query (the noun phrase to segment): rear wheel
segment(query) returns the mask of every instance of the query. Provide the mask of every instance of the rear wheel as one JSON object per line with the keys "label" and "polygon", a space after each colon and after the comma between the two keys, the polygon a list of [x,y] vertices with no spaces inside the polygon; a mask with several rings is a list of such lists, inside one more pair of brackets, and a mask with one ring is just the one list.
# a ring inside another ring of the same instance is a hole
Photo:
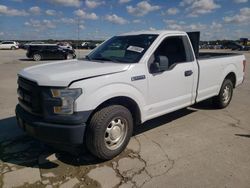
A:
{"label": "rear wheel", "polygon": [[36,61],[40,61],[42,58],[40,54],[34,54],[33,56],[33,60]]}
{"label": "rear wheel", "polygon": [[66,59],[69,59],[67,60],[72,59],[73,59],[73,55],[71,54],[67,54]]}
{"label": "rear wheel", "polygon": [[89,151],[94,155],[101,159],[107,160],[113,158],[119,154],[124,150],[128,143],[132,135],[133,129],[133,121],[132,116],[129,110],[123,106],[119,105],[113,105],[104,108],[95,113],[92,118],[87,128],[86,137],[86,144]]}
{"label": "rear wheel", "polygon": [[233,94],[233,84],[231,80],[229,79],[225,79],[220,90],[220,91],[219,95],[213,98],[214,105],[218,108],[222,108],[221,109],[226,107],[230,104]]}

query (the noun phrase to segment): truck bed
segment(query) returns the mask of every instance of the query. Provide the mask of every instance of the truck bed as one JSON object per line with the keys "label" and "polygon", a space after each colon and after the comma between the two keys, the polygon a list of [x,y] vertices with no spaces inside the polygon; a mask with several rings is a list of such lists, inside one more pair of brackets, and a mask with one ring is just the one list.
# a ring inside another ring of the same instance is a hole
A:
{"label": "truck bed", "polygon": [[219,92],[224,79],[230,72],[234,72],[236,79],[235,86],[238,86],[243,80],[243,61],[245,58],[243,55],[235,53],[221,52],[217,53],[211,52],[201,52],[199,53],[200,57],[198,58],[199,72],[199,80],[198,93],[196,101],[198,102],[214,96],[218,95]]}
{"label": "truck bed", "polygon": [[199,55],[198,59],[206,59],[221,58],[233,56],[237,56],[242,54],[232,53],[224,53],[226,52],[219,53],[215,52],[217,53],[213,52],[199,52]]}

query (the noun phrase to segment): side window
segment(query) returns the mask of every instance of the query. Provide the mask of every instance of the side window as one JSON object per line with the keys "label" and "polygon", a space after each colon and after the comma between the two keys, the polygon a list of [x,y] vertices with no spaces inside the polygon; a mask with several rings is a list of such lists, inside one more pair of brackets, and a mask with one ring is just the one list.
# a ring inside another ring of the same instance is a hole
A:
{"label": "side window", "polygon": [[192,50],[193,46],[192,48],[190,41],[188,40],[187,36],[183,36],[182,39],[183,37],[183,41],[185,49],[185,50],[187,61],[188,62],[194,61],[195,60],[194,55]]}
{"label": "side window", "polygon": [[186,62],[187,60],[184,46],[183,42],[182,37],[169,37],[163,41],[155,52],[155,57],[160,56],[166,56],[168,59],[170,67],[173,64],[182,62]]}
{"label": "side window", "polygon": [[42,49],[42,45],[41,47],[37,46],[30,46],[30,49],[33,50],[41,50]]}
{"label": "side window", "polygon": [[[193,56],[189,42],[186,36],[171,36],[173,37],[168,37],[162,41],[162,42],[156,50],[153,55],[150,59],[149,63],[151,64],[155,62],[158,63],[159,59],[164,60],[165,68],[163,69],[169,70],[175,67],[176,64],[180,63],[189,62],[193,60]],[[165,67],[168,66],[168,68]]]}
{"label": "side window", "polygon": [[48,50],[57,50],[59,48],[56,46],[46,46],[45,49]]}

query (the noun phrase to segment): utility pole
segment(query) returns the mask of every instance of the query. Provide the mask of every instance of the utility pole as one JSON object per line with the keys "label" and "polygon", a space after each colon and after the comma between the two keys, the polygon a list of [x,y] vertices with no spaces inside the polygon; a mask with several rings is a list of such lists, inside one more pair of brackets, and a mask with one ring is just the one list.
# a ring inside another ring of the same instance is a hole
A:
{"label": "utility pole", "polygon": [[80,57],[80,53],[79,49],[80,43],[80,38],[79,34],[80,30],[80,24],[79,15],[77,18],[77,45],[78,53],[77,51],[78,57],[79,58]]}

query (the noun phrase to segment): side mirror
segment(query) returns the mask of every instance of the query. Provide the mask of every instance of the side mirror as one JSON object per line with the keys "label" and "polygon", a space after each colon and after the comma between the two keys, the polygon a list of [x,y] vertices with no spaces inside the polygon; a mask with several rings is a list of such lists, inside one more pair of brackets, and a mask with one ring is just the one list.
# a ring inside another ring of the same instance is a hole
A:
{"label": "side mirror", "polygon": [[167,57],[165,56],[157,56],[154,63],[151,64],[150,69],[151,73],[154,73],[163,72],[167,70],[168,70],[169,66],[169,62]]}

